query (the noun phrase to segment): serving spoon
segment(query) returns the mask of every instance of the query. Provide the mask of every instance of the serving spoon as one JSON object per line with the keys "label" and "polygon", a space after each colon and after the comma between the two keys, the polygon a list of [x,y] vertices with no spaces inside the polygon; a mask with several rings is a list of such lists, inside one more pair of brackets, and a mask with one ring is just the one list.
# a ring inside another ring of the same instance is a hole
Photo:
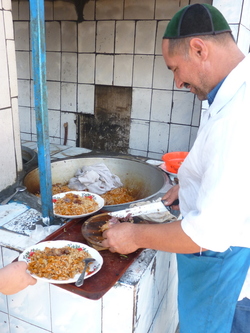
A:
{"label": "serving spoon", "polygon": [[85,264],[84,268],[81,274],[78,279],[75,283],[76,286],[79,287],[83,285],[84,281],[85,274],[88,264],[92,262],[97,261],[93,258],[86,258],[84,259],[83,260],[83,261]]}
{"label": "serving spoon", "polygon": [[1,202],[1,205],[4,205],[8,203],[12,198],[13,197],[19,192],[22,192],[26,190],[26,187],[24,186],[17,186],[14,193],[7,198]]}

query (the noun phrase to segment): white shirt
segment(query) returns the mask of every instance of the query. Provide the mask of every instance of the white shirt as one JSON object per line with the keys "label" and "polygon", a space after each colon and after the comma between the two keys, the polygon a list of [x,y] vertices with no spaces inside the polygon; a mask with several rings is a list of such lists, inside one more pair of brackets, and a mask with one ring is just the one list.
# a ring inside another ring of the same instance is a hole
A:
{"label": "white shirt", "polygon": [[212,104],[204,116],[195,142],[192,149],[179,170],[178,176],[180,185],[179,197],[182,216],[182,227],[185,233],[196,243],[201,247],[214,251],[223,252],[232,246],[250,247],[250,55],[248,55],[227,77],[220,88]]}

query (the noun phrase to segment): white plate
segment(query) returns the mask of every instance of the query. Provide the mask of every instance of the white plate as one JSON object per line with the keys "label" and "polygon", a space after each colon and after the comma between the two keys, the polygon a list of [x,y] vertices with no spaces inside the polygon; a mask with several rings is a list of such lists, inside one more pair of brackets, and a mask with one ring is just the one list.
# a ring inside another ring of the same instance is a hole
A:
{"label": "white plate", "polygon": [[77,195],[82,197],[91,196],[92,196],[95,201],[96,201],[98,205],[98,209],[95,210],[89,213],[84,214],[80,215],[63,215],[55,214],[55,212],[54,211],[54,215],[59,217],[66,218],[79,218],[83,217],[88,216],[100,210],[104,205],[104,199],[98,195],[90,192],[84,191],[70,191],[66,192],[53,195],[52,200],[53,198],[53,208],[54,206],[54,200],[61,198],[62,198],[68,193],[76,194]]}
{"label": "white plate", "polygon": [[[31,262],[29,258],[31,253],[37,250],[43,250],[47,247],[54,248],[61,248],[67,246],[78,248],[82,248],[83,250],[88,252],[90,256],[94,258],[96,262],[89,264],[89,272],[85,274],[85,279],[90,277],[98,272],[101,268],[103,263],[103,259],[99,252],[92,248],[86,245],[81,243],[68,241],[64,240],[58,240],[56,241],[48,241],[39,243],[29,247],[22,253],[20,255],[18,259],[20,261],[24,261],[27,263]],[[76,282],[80,274],[76,274],[75,277],[67,280],[62,280],[48,279],[43,277],[39,277],[34,274],[30,274],[35,278],[42,281],[50,283],[59,284],[64,284]]]}
{"label": "white plate", "polygon": [[159,166],[162,162],[163,161],[155,160],[147,160],[146,163],[156,166]]}

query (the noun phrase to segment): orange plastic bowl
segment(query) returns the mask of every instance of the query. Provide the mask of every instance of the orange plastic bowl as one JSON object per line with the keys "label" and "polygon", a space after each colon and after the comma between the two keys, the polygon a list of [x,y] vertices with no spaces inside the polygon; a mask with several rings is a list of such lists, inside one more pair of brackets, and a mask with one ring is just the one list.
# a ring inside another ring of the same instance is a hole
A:
{"label": "orange plastic bowl", "polygon": [[162,160],[165,162],[166,170],[171,173],[177,174],[179,168],[184,160],[188,154],[188,152],[170,152],[172,153],[167,153],[162,156]]}

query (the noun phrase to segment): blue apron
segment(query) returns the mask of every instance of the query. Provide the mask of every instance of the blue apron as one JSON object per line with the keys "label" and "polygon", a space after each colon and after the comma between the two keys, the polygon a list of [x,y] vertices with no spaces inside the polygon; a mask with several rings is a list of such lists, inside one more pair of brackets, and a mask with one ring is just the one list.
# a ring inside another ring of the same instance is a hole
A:
{"label": "blue apron", "polygon": [[195,254],[177,254],[178,272],[178,300],[180,329],[180,333],[230,333],[236,305],[241,290],[250,264],[250,248],[232,247],[226,251],[221,253],[219,252],[207,251]]}

